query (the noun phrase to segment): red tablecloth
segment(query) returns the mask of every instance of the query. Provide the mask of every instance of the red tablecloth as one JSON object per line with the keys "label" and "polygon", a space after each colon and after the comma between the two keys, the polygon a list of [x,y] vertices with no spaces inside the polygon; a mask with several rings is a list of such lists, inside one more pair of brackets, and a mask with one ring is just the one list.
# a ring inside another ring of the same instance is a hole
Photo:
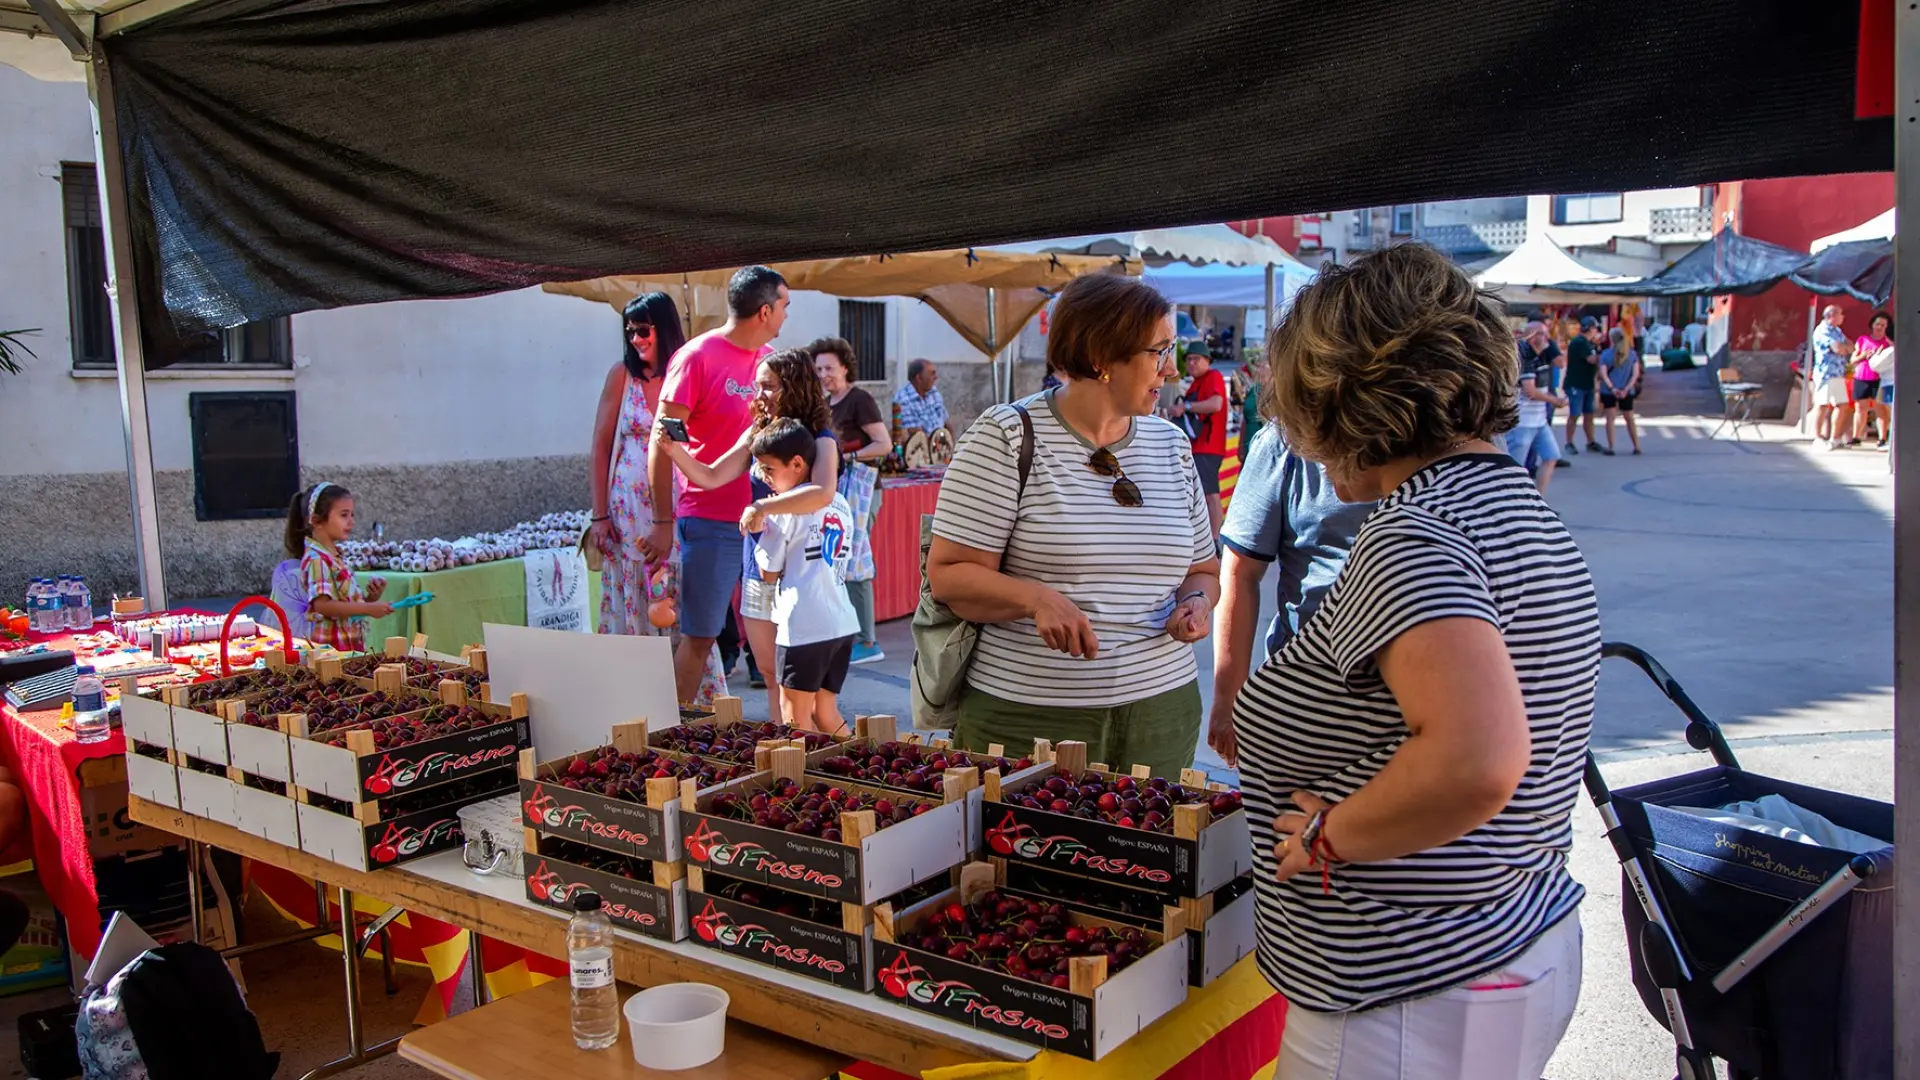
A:
{"label": "red tablecloth", "polygon": [[71,732],[59,726],[57,709],[22,713],[0,704],[0,747],[24,794],[29,809],[33,858],[41,885],[67,922],[70,943],[84,957],[90,959],[98,943],[100,926],[93,863],[81,807],[78,771],[83,761],[125,754],[124,738],[117,728],[105,742],[84,745],[76,742]]}
{"label": "red tablecloth", "polygon": [[876,568],[874,587],[875,620],[883,622],[911,615],[918,602],[921,582],[919,560],[920,518],[934,512],[940,489],[939,480],[883,481],[880,508],[871,536]]}

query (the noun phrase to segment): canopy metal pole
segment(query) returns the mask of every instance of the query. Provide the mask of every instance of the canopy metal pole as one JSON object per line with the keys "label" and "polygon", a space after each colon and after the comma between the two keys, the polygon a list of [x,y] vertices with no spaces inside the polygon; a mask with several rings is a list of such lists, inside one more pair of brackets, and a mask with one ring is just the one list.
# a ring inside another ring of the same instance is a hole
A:
{"label": "canopy metal pole", "polygon": [[[1902,837],[1920,836],[1920,714],[1920,684],[1906,686],[1920,676],[1920,455],[1920,440],[1895,440],[1894,454],[1895,769],[1895,834]],[[1895,860],[1896,907],[1893,964],[1895,987],[1893,1007],[1895,1047],[1894,1076],[1920,1076],[1920,859]],[[1920,13],[1913,4],[1897,5],[1896,62],[1896,130],[1920,125]],[[1900,216],[1911,222],[1920,210],[1920,139],[1903,132],[1896,140],[1896,205],[1903,207]],[[1920,319],[1920,228],[1901,228],[1895,240],[1896,279],[1914,286],[1897,294],[1912,313],[1895,321]],[[1908,389],[1907,396],[1920,401],[1920,382]]]}
{"label": "canopy metal pole", "polygon": [[996,397],[999,403],[1011,401],[1011,363],[1008,364],[1009,371],[1003,376],[1000,366],[1002,360],[997,323],[997,290],[991,287],[986,290],[986,334],[990,364],[990,373],[994,381]]}
{"label": "canopy metal pole", "polygon": [[107,284],[115,335],[118,384],[120,391],[140,589],[150,611],[164,610],[167,604],[145,376],[144,351],[134,267],[124,162],[120,149],[110,67],[102,49],[96,47],[87,66],[106,248],[108,276]]}
{"label": "canopy metal pole", "polygon": [[[1270,262],[1265,268],[1265,327],[1270,335],[1277,320],[1276,299],[1276,267]],[[1243,339],[1242,346],[1246,344]]]}

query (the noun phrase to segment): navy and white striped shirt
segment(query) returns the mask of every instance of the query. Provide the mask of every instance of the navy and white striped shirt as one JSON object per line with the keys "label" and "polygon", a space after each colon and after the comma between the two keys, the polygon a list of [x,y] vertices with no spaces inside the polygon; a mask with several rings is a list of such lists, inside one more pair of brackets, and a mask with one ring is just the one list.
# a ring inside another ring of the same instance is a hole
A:
{"label": "navy and white striped shirt", "polygon": [[[1441,460],[1420,470],[1386,499],[1360,529],[1349,559],[1321,607],[1284,649],[1251,677],[1236,704],[1235,723],[1245,804],[1253,831],[1260,966],[1267,979],[1295,1005],[1319,1011],[1358,1010],[1443,991],[1505,965],[1577,905],[1584,891],[1567,873],[1571,812],[1579,791],[1594,707],[1601,639],[1595,593],[1586,565],[1567,530],[1521,469],[1506,455],[1466,454]],[[1403,714],[1373,661],[1377,651],[1417,624],[1449,617],[1481,618],[1500,629],[1517,672],[1532,736],[1532,761],[1509,805],[1486,824],[1449,843],[1399,859],[1337,866],[1326,894],[1318,872],[1276,882],[1272,821],[1293,807],[1290,793],[1305,789],[1337,804],[1376,776],[1410,735]]]}

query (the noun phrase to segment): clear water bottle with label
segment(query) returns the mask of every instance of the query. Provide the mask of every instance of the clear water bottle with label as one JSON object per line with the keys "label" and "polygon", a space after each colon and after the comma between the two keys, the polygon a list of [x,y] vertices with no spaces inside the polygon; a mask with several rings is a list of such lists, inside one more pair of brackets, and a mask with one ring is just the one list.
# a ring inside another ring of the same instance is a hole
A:
{"label": "clear water bottle with label", "polygon": [[613,969],[613,934],[609,917],[602,911],[602,899],[596,892],[584,891],[574,897],[575,912],[570,921],[567,938],[571,984],[571,1026],[575,1043],[580,1049],[597,1050],[612,1046],[618,1040],[620,1007]]}
{"label": "clear water bottle with label", "polygon": [[94,615],[90,590],[83,575],[74,575],[74,595],[77,605],[70,611],[69,627],[83,631],[91,631],[94,621]]}
{"label": "clear water bottle with label", "polygon": [[60,628],[57,622],[59,612],[56,587],[51,579],[39,578],[36,585],[37,595],[35,601],[30,609],[31,622],[34,630],[41,633],[56,633]]}
{"label": "clear water bottle with label", "polygon": [[79,665],[76,669],[76,679],[73,692],[73,730],[77,742],[84,744],[98,743],[108,739],[111,732],[110,718],[106,704],[104,685],[91,665]]}
{"label": "clear water bottle with label", "polygon": [[75,578],[71,575],[61,575],[58,582],[57,591],[59,602],[59,623],[61,629],[65,630],[74,628],[77,603],[77,596]]}

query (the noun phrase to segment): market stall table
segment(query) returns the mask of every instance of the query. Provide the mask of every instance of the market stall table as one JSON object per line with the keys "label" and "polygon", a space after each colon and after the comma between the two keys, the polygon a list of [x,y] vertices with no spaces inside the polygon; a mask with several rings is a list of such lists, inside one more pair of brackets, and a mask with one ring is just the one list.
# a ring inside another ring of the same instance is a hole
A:
{"label": "market stall table", "polygon": [[[730,1018],[819,1047],[912,1074],[926,1073],[934,1080],[1015,1080],[1248,1080],[1269,1070],[1276,1054],[1285,1004],[1262,982],[1249,957],[1209,987],[1191,992],[1186,1003],[1096,1063],[1052,1053],[985,1031],[972,1030],[891,1003],[878,996],[815,982],[798,985],[777,970],[688,942],[666,943],[617,933],[614,972],[620,981],[643,986],[693,980],[718,986],[731,996]],[[527,900],[521,877],[477,876],[467,869],[459,851],[444,852],[386,870],[360,871],[242,833],[237,829],[134,797],[129,810],[136,821],[337,887],[349,905],[357,893],[547,956],[565,955],[566,914]]]}
{"label": "market stall table", "polygon": [[920,591],[920,523],[922,515],[931,515],[935,510],[941,486],[940,479],[904,477],[885,477],[881,482],[881,504],[871,535],[871,541],[876,567],[874,586],[874,619],[882,622],[909,616],[917,605]]}
{"label": "market stall table", "polygon": [[[570,989],[566,980],[556,980],[403,1036],[398,1055],[440,1076],[461,1080],[662,1080],[823,1080],[836,1074],[851,1059],[735,1020],[728,1020],[725,1053],[708,1065],[686,1070],[660,1071],[638,1066],[631,1052],[631,1038],[623,1025],[619,1042],[604,1051],[583,1051],[573,1045],[570,1030]],[[637,988],[620,986],[620,997],[624,1002]]]}
{"label": "market stall table", "polygon": [[[424,573],[378,570],[356,572],[356,579],[364,585],[372,577],[382,577],[389,583],[381,599],[390,602],[423,592],[434,593],[434,601],[417,607],[401,609],[388,616],[371,620],[365,638],[371,645],[396,636],[410,638],[421,631],[428,635],[427,648],[453,654],[466,645],[484,641],[483,624],[527,625],[525,562],[520,557]],[[601,574],[587,573],[589,619],[597,628],[601,593]]]}

